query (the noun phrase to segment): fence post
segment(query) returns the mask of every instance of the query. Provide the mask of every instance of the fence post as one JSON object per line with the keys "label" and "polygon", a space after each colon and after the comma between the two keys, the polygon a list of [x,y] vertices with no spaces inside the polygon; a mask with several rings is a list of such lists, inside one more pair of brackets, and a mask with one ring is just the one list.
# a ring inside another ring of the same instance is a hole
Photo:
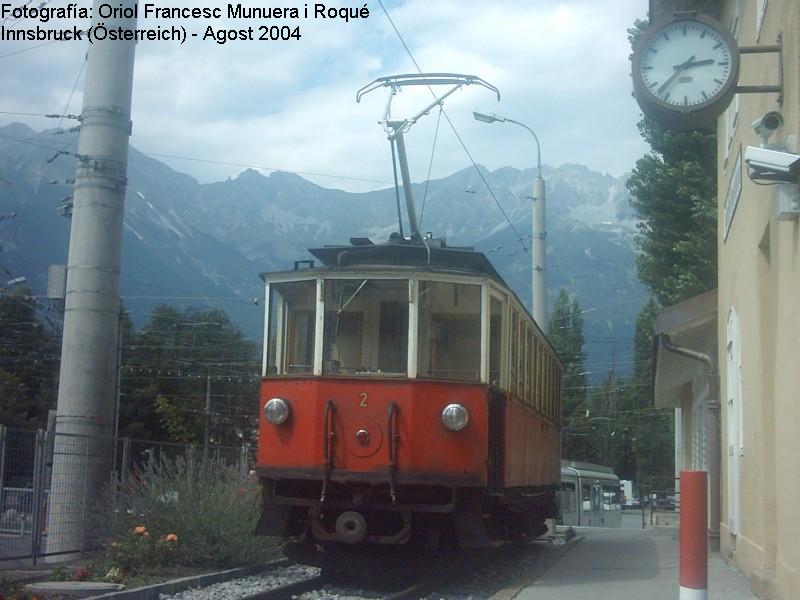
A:
{"label": "fence post", "polygon": [[31,552],[33,563],[35,566],[41,553],[41,537],[42,521],[44,505],[44,494],[47,453],[47,437],[44,431],[40,429],[36,431],[34,459],[33,488],[32,509]]}
{"label": "fence post", "polygon": [[125,437],[127,438],[123,438],[122,459],[120,470],[121,473],[120,478],[121,485],[126,482],[128,475],[130,460],[130,450],[131,442],[130,438]]}
{"label": "fence post", "polygon": [[[85,449],[84,456],[84,472],[82,477],[83,485],[82,511],[81,522],[86,523],[88,508],[89,491],[88,487],[90,467],[90,444],[88,436],[83,436],[75,439],[83,439]],[[82,526],[80,533],[80,552],[83,553],[86,547],[87,528]]]}
{"label": "fence post", "polygon": [[242,481],[246,480],[248,474],[247,463],[248,456],[249,452],[248,453],[249,448],[246,444],[242,444],[240,450],[240,456],[239,460],[240,464],[240,477]]}
{"label": "fence post", "polygon": [[3,502],[4,490],[5,464],[6,432],[6,428],[4,425],[0,425],[0,510],[2,510],[4,506]]}

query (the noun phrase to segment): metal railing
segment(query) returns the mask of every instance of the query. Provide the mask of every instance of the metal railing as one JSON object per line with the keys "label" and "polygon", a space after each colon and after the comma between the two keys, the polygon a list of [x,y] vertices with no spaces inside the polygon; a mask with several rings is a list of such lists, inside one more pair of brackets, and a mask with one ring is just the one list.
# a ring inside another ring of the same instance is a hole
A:
{"label": "metal railing", "polygon": [[[90,449],[97,448],[96,439],[85,436],[41,430],[34,431],[14,429],[0,425],[0,561],[31,559],[35,565],[41,557],[85,551],[83,536],[73,533],[80,530],[87,517],[90,479],[89,472],[99,463],[112,465],[100,484],[119,484],[143,466],[158,464],[162,460],[188,456],[194,459],[210,459],[229,466],[235,466],[243,480],[248,476],[253,460],[253,450],[248,446],[209,446],[206,450],[201,446],[120,438],[106,440],[110,458],[92,456]],[[76,488],[75,481],[80,481],[84,489]]]}

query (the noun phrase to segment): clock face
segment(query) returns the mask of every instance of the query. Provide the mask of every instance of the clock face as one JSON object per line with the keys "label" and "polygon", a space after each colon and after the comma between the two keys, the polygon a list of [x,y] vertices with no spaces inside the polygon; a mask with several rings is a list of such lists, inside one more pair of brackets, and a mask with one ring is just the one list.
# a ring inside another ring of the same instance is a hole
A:
{"label": "clock face", "polygon": [[645,114],[672,128],[684,129],[708,125],[724,110],[735,92],[739,65],[739,52],[736,42],[723,26],[705,15],[684,16],[680,15],[657,24],[642,34],[632,57],[635,95]]}
{"label": "clock face", "polygon": [[725,85],[732,77],[732,52],[720,33],[705,23],[694,21],[676,21],[662,28],[644,46],[640,64],[641,77],[648,92],[664,103],[672,106],[689,108],[698,106],[712,100],[723,92]]}

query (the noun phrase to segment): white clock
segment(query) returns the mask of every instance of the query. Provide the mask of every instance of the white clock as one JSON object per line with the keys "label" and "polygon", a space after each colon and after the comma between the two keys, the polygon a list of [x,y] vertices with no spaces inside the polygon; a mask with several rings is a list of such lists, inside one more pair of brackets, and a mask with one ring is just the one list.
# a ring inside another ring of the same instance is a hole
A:
{"label": "white clock", "polygon": [[633,75],[635,96],[645,114],[664,125],[676,129],[689,129],[711,124],[726,108],[736,90],[739,68],[739,51],[736,42],[724,26],[706,16],[680,14],[655,25],[642,34],[632,56]]}

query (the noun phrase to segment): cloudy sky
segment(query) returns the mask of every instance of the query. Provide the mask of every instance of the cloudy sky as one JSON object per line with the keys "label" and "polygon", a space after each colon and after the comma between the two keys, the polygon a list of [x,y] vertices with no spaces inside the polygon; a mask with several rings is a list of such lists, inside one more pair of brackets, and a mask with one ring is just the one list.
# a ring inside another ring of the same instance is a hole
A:
{"label": "cloudy sky", "polygon": [[[164,41],[144,42],[137,45],[133,101],[133,146],[204,182],[236,176],[243,168],[163,157],[172,155],[318,174],[306,177],[324,186],[355,190],[382,187],[392,179],[389,147],[379,123],[387,96],[382,89],[355,103],[355,92],[379,76],[417,71],[376,0],[368,2],[370,18],[350,21],[330,20],[300,20],[300,41],[236,41],[223,45],[195,38],[182,45]],[[446,100],[446,110],[476,161],[492,169],[504,166],[523,168],[535,165],[535,146],[527,131],[509,124],[484,124],[472,120],[473,108],[504,114],[529,125],[540,137],[544,164],[579,163],[616,176],[629,170],[646,149],[635,128],[640,112],[631,95],[626,28],[646,14],[647,0],[383,0],[386,7],[422,70],[475,74],[501,89],[501,103],[488,90],[475,86],[464,88]],[[77,80],[67,112],[78,113],[81,105],[86,42],[57,43],[36,47],[38,43],[0,41],[0,112],[61,113]],[[413,180],[425,179],[437,122],[436,110],[413,127],[407,138]],[[442,118],[431,176],[441,177],[471,164],[446,121]],[[410,116],[431,99],[426,89],[403,92],[394,102],[394,116]],[[0,125],[19,119],[38,130],[55,126],[54,120],[0,114]],[[153,0],[157,6],[226,6],[221,0]],[[202,37],[206,27],[242,26],[225,20],[184,23]],[[254,2],[250,5],[302,6],[301,2]],[[362,2],[328,2],[327,6],[363,7]],[[19,28],[36,24],[10,19],[4,25]],[[170,24],[166,21],[140,20],[140,27]],[[67,0],[50,0],[49,6],[64,6]],[[91,0],[80,0],[77,5],[89,7]]]}

